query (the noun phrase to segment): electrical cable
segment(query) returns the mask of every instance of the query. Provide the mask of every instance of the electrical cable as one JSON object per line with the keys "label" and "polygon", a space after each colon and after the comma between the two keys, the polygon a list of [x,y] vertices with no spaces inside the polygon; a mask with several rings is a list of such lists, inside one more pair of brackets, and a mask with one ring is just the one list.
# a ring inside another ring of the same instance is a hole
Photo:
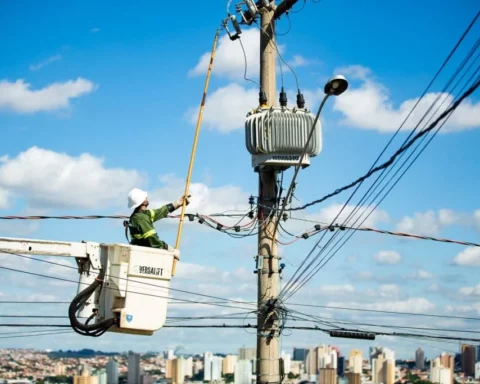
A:
{"label": "electrical cable", "polygon": [[[119,276],[109,275],[108,277],[118,278],[120,280],[125,280],[131,283],[137,283],[142,285],[149,286],[156,288],[165,289],[171,291],[189,294],[218,300],[222,300],[229,303],[247,304],[252,305],[251,303],[232,300],[210,295],[203,294],[184,290],[168,287],[160,287],[156,285],[149,283],[144,282],[131,279],[124,278]],[[77,270],[76,267],[66,265],[46,260],[44,260],[28,256],[13,252],[1,251],[11,255],[28,259],[49,264],[71,269]],[[177,298],[171,298],[177,300],[182,300]],[[73,281],[71,280],[64,280],[67,281]],[[1,269],[6,267],[0,267]],[[40,276],[44,277],[43,275]]]}
{"label": "electrical cable", "polygon": [[[297,74],[296,73],[293,69],[283,58],[281,54],[277,44],[276,39],[269,34],[266,30],[259,25],[258,25],[257,21],[254,21],[255,25],[260,29],[260,31],[266,35],[270,41],[273,41],[275,49],[276,52],[281,61],[289,68],[293,75],[296,83],[297,89],[300,90]],[[269,24],[274,36],[275,34],[275,29],[273,26],[273,24],[271,20]]]}
{"label": "electrical cable", "polygon": [[[472,338],[447,336],[435,335],[435,336],[423,334],[419,334],[404,332],[385,332],[375,331],[370,333],[376,336],[389,336],[398,337],[415,338],[437,340],[469,341],[474,342],[480,342],[480,339]],[[161,328],[190,328],[194,329],[201,328],[222,328],[226,329],[231,328],[236,328],[240,329],[245,328],[257,328],[257,326],[249,324],[245,325],[216,324],[212,325],[185,325],[165,325]],[[328,333],[332,331],[331,329],[321,328],[317,326],[285,326],[284,329],[301,330],[305,330],[309,331],[313,330]],[[68,327],[68,325],[62,325],[47,324],[43,325],[33,324],[0,324],[0,327],[6,326],[9,327],[35,327],[39,326],[60,327]],[[347,332],[363,334],[364,332],[357,329],[348,329]]]}
{"label": "electrical cable", "polygon": [[[398,151],[407,148],[412,144],[414,139],[420,137],[426,133],[430,132],[442,118],[446,117],[442,124],[438,127],[437,132],[441,129],[456,108],[461,102],[465,98],[473,92],[480,84],[477,78],[476,83],[456,101],[451,103],[451,106],[445,111],[428,127],[418,133],[418,134]],[[339,250],[351,237],[355,232],[354,228],[353,231],[349,233],[349,237],[337,248],[331,256],[327,258],[328,254],[317,264],[319,266],[310,275],[304,278],[303,282],[296,287],[289,295],[290,297],[312,278]],[[364,220],[359,225],[360,227],[384,199],[414,162],[423,151],[423,149],[415,158],[411,164],[407,168],[396,182],[392,186]],[[323,252],[327,247],[328,243],[322,249]],[[427,142],[426,146],[430,143],[433,137]],[[379,194],[385,189],[386,185],[379,193]],[[339,243],[340,239],[334,246],[334,247]],[[360,219],[359,217],[354,224]],[[321,264],[324,259],[325,263]],[[393,177],[397,174],[400,168]],[[332,240],[333,236],[329,241],[330,242]],[[408,161],[408,157],[406,161]]]}
{"label": "electrical cable", "polygon": [[[349,184],[353,186],[357,184],[369,177],[373,174],[378,171],[386,168],[391,165],[396,158],[398,156],[412,146],[413,143],[420,138],[434,129],[440,121],[451,114],[465,98],[469,96],[477,89],[480,84],[478,81],[464,93],[461,95],[459,99],[455,101],[451,107],[446,110],[427,128],[419,132],[411,139],[397,151],[394,154],[389,160],[381,165],[374,168],[368,173],[355,181],[356,182]],[[309,268],[316,259],[315,259],[306,267]],[[301,285],[297,285],[296,290],[297,292],[300,286]],[[311,275],[305,282],[306,282],[314,275]],[[287,290],[284,286],[283,293],[284,293]],[[302,276],[300,274],[296,281]],[[325,246],[322,250],[326,249]],[[306,269],[302,272],[305,273]],[[312,254],[310,252],[309,256]],[[291,292],[290,296],[293,294]],[[282,295],[282,292],[279,294]],[[319,271],[317,270],[315,273]]]}
{"label": "electrical cable", "polygon": [[[480,11],[479,11],[466,29],[453,48],[447,57],[444,61],[439,69],[411,110],[395,133],[379,155],[377,159],[374,163],[374,165],[378,162],[380,158],[404,125],[414,110],[420,102],[424,97],[439,75],[449,61],[473,26],[477,20],[480,14]],[[337,195],[346,190],[351,188],[362,181],[356,181],[338,189],[331,193],[319,199],[313,201],[302,206],[288,209],[289,211],[302,210],[308,207],[322,202],[329,198]],[[373,165],[369,172],[367,172],[367,176],[374,169]]]}
{"label": "electrical cable", "polygon": [[[408,138],[407,138],[406,142],[402,145],[401,149],[405,150],[406,149],[407,149],[409,145],[413,144],[414,140],[418,139],[418,135],[422,134],[423,131],[422,131],[409,142],[407,142]],[[342,211],[351,199],[358,189],[361,183],[363,183],[363,180],[356,180],[358,181],[356,182],[360,181],[359,184],[356,189],[352,194],[349,199],[345,204],[342,209]],[[298,272],[300,268],[295,272],[295,274],[290,280],[284,288],[283,291],[287,291],[285,290],[289,288],[288,284],[289,286],[294,279],[297,272],[298,274]],[[325,249],[337,234],[335,234],[324,247],[323,250]],[[312,252],[310,252],[310,253],[304,261],[300,267],[305,263],[310,256],[311,256]],[[466,33],[467,33],[469,28],[471,28],[472,25],[472,23],[462,37],[462,39],[464,38]],[[332,224],[341,213],[341,210],[337,215],[337,216],[332,222]],[[466,61],[465,59],[462,65],[466,65],[465,64],[468,59],[468,55]],[[371,168],[369,172],[375,171],[374,170],[375,168]],[[322,240],[323,240],[324,235],[317,243],[317,244]],[[459,43],[457,43],[456,48],[455,46],[454,50],[457,48]],[[458,71],[457,69],[457,73],[461,70],[462,66]],[[299,277],[302,277],[300,276],[296,278],[298,282]],[[311,265],[315,260],[314,260],[309,264]],[[447,113],[444,115],[448,115],[448,111]],[[383,174],[385,167],[382,172]],[[398,131],[398,129],[396,133],[397,135]],[[295,209],[291,209],[289,210],[293,210]],[[453,54],[453,50],[452,53],[450,54]],[[433,127],[429,127],[432,128],[433,130]],[[474,22],[476,20],[475,18]],[[448,56],[451,57],[451,55]],[[450,83],[452,81],[451,79]],[[426,130],[425,130],[425,131],[429,132]],[[436,77],[438,74],[437,72],[437,74]],[[455,76],[452,78],[453,79]],[[429,111],[431,108],[430,106],[430,108]],[[448,119],[449,115],[447,118]],[[388,143],[387,146],[389,145]],[[350,216],[352,213],[349,215]],[[448,57],[447,59],[449,59]],[[371,186],[370,188],[372,188]],[[453,113],[453,110],[452,111]],[[428,114],[428,111],[427,112]],[[423,121],[423,118],[422,119]],[[438,122],[438,119],[437,120]],[[398,153],[397,154],[398,156]],[[318,259],[318,256],[317,257]],[[321,261],[320,262],[321,264]]]}
{"label": "electrical cable", "polygon": [[242,49],[242,50],[244,57],[244,79],[245,81],[249,81],[253,83],[261,90],[261,86],[255,81],[251,79],[247,78],[247,70],[248,66],[246,52],[243,45],[241,37],[238,37],[238,40]]}
{"label": "electrical cable", "polygon": [[[146,296],[159,298],[172,299],[183,302],[203,305],[207,305],[223,307],[241,309],[250,309],[248,308],[242,307],[223,304],[207,302],[197,301],[185,299],[177,298],[171,298],[167,296],[164,296],[132,291],[133,290],[127,290],[128,293],[132,293]],[[67,282],[73,283],[78,285],[78,281],[57,277],[43,274],[35,273],[27,271],[11,268],[0,265],[0,269],[7,270],[15,272],[22,273],[29,275],[62,281]],[[110,287],[103,287],[103,289],[115,289]],[[245,302],[245,304],[254,305],[251,303]]]}

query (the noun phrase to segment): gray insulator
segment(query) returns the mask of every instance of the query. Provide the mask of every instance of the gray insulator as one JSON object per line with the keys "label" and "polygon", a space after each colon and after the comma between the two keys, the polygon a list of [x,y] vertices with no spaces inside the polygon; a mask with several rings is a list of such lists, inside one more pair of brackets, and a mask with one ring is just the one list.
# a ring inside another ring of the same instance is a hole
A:
{"label": "gray insulator", "polygon": [[[246,119],[245,126],[245,132],[246,146],[249,153],[253,155],[268,154],[282,154],[301,155],[308,138],[315,117],[311,112],[307,112],[303,110],[295,110],[279,107],[261,109],[256,113],[249,114]],[[318,155],[322,149],[322,127],[319,119],[316,124],[314,133],[311,139],[306,153],[312,157]]]}

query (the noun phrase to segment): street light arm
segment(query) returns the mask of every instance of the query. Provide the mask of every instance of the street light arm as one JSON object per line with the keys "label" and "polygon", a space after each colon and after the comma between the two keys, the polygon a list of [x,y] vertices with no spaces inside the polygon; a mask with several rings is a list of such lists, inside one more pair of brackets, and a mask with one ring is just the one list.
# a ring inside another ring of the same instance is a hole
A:
{"label": "street light arm", "polygon": [[[302,162],[305,155],[308,149],[309,144],[315,130],[316,125],[322,110],[327,100],[331,94],[327,93],[321,102],[314,120],[308,136],[307,141],[304,147],[303,151],[301,155],[298,163],[296,166],[293,177],[283,203],[281,211],[277,218],[275,222],[274,235],[278,228],[279,223],[285,210],[286,206],[294,187],[296,178],[301,167]],[[274,241],[274,238],[271,239]]]}

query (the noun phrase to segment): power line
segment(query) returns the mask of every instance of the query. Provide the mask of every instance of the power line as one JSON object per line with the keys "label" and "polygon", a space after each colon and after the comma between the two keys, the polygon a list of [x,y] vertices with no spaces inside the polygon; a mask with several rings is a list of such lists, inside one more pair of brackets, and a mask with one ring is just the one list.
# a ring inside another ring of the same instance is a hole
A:
{"label": "power line", "polygon": [[[352,183],[348,186],[341,188],[319,200],[316,200],[314,203],[326,200],[327,198],[335,195],[346,189],[348,189],[356,185],[355,189],[349,198],[345,203],[334,219],[331,224],[337,219],[358,190],[364,180],[378,170],[382,170],[382,172],[375,182],[369,189],[366,194],[370,191],[384,172],[393,162],[398,155],[403,156],[404,151],[423,135],[427,134],[438,122],[441,118],[446,116],[446,119],[438,129],[442,127],[448,119],[455,108],[462,101],[462,97],[458,101],[451,106],[452,110],[450,112],[448,109],[429,127],[420,132],[414,137],[410,139],[413,134],[435,103],[431,106],[412,132],[409,135],[401,147],[387,163],[375,168],[375,166],[378,161],[394,138],[392,137],[374,163],[366,175],[368,177],[363,177]],[[282,290],[281,295],[291,288],[291,284],[297,282],[306,271],[320,256],[328,247],[338,234],[338,231],[330,238],[317,256],[310,263],[300,275],[295,279],[296,275],[311,256],[315,248],[312,249],[295,273],[290,279],[286,286]],[[464,33],[446,59],[437,73],[434,77],[421,97],[414,106],[412,110],[402,124],[397,130],[394,136],[395,137],[403,126],[406,121],[430,87],[434,81],[456,50],[465,37],[466,36],[480,14],[479,12],[467,28]],[[323,264],[321,264],[326,258],[329,255],[325,255],[318,264],[317,270],[305,278],[303,285],[328,262],[341,247],[341,245],[330,258]],[[450,84],[469,58],[468,55],[467,57],[447,85]],[[350,213],[344,223],[344,226],[349,219],[359,208],[359,203],[353,212]],[[310,203],[301,207],[288,209],[290,210],[301,209],[313,204]],[[325,236],[325,232],[320,240],[316,243],[316,247]],[[354,230],[343,244],[352,236],[355,231]],[[299,289],[300,285],[290,295],[290,296]],[[426,136],[423,136],[420,141],[421,143]],[[387,193],[387,195],[395,185],[395,183]],[[366,218],[359,224],[362,225]],[[464,93],[463,97],[469,96]],[[365,197],[365,195],[361,200],[362,202]],[[380,202],[387,196],[385,195]],[[369,215],[374,211],[372,210]],[[387,173],[390,172],[390,168]],[[339,241],[337,241],[336,246]]]}
{"label": "power line", "polygon": [[427,128],[417,133],[407,144],[403,146],[392,155],[389,160],[378,166],[356,180],[319,199],[318,199],[299,207],[284,209],[290,211],[302,210],[310,206],[320,203],[353,187],[367,179],[379,171],[387,168],[392,165],[397,157],[408,149],[419,139],[434,129],[440,121],[453,112],[464,99],[472,94],[478,87],[480,83],[477,81],[474,85],[467,90],[452,106],[445,111]]}
{"label": "power line", "polygon": [[[248,309],[248,308],[230,305],[199,301],[177,298],[169,298],[168,296],[164,296],[132,291],[127,289],[127,292],[146,296],[159,298],[172,299],[188,303],[204,305],[218,306],[222,307],[233,308]],[[78,284],[78,281],[42,274],[6,267],[0,265],[0,269],[8,270],[12,271],[40,277],[52,279],[60,281],[68,282]],[[104,287],[104,289],[113,289],[115,288],[109,287]],[[253,305],[247,302],[246,301],[245,304]],[[161,288],[160,286],[156,288]]]}
{"label": "power line", "polygon": [[[328,230],[332,232],[339,229],[341,231],[354,229],[358,231],[371,232],[395,236],[404,237],[422,240],[426,240],[438,242],[449,243],[467,246],[480,247],[480,243],[450,239],[416,234],[396,231],[392,231],[369,227],[360,227],[356,228],[348,225],[321,225],[319,222],[316,226],[300,235],[288,234],[291,236],[297,238],[297,240],[304,239],[308,239],[312,234],[316,234],[324,230]],[[294,220],[310,222],[315,223],[315,221],[296,218],[290,218]]]}
{"label": "power line", "polygon": [[[395,153],[389,160],[381,165],[374,168],[368,173],[349,185],[353,186],[362,182],[376,172],[385,169],[391,165],[397,156],[401,155],[404,152],[417,140],[425,135],[435,128],[440,121],[446,117],[448,118],[451,114],[465,98],[472,94],[476,90],[480,84],[478,79],[475,84],[462,94],[459,99],[454,102],[451,107],[446,110],[427,128],[419,132],[398,150]],[[339,248],[327,259],[325,258],[329,255],[324,256],[317,265],[316,269],[308,276],[304,277],[303,282],[295,287],[289,294],[290,297],[312,278],[336,253],[341,248]],[[324,252],[329,244],[333,239],[335,235],[334,235],[321,250],[319,255],[311,261],[309,265],[304,270],[294,281],[292,277],[287,285],[282,289],[281,296],[285,297],[287,289],[291,289],[292,283],[295,284],[307,270],[318,258],[322,252]],[[312,253],[314,248],[312,250],[305,260],[305,263]],[[352,236],[355,230],[354,230],[348,239]],[[326,261],[322,264],[320,263],[326,259]],[[345,189],[351,188],[347,186]]]}
{"label": "power line", "polygon": [[[346,239],[335,249],[345,235],[335,243],[332,249],[320,261],[317,265],[317,269],[310,274],[310,276],[305,277],[303,283],[295,288],[295,290],[290,293],[290,297],[303,285],[307,283],[319,270],[323,268],[326,264],[345,244],[353,235],[357,228],[353,228]],[[359,227],[363,224],[378,206],[383,201],[400,179],[411,166],[425,148],[425,146],[415,158],[375,206],[365,218],[360,222]],[[436,131],[434,135],[442,128],[451,115],[454,109],[450,109],[456,105],[458,106],[461,101],[461,97],[456,103],[452,103],[452,107],[446,110],[443,116],[447,116],[446,118]],[[327,249],[330,242],[332,242],[337,234],[335,234],[321,250],[319,255]],[[385,189],[388,184],[380,191],[374,199]],[[357,218],[353,224],[357,223],[361,216]],[[479,83],[477,78],[477,84],[473,87],[478,87]],[[344,223],[345,224],[348,220],[352,213],[351,213]],[[427,142],[427,146],[433,138],[433,137]],[[393,178],[401,168],[394,174]],[[441,120],[441,115],[437,121]],[[432,128],[434,123],[428,128]],[[429,129],[420,132],[420,134]],[[406,161],[410,158],[410,154]],[[365,213],[366,209],[362,214],[363,215]]]}
{"label": "power line", "polygon": [[[386,332],[372,331],[371,334],[378,336],[409,337],[425,339],[440,340],[471,341],[476,342],[480,342],[480,339],[437,335],[433,336],[431,335],[402,332]],[[203,328],[221,328],[226,329],[231,328],[244,329],[249,328],[256,329],[258,326],[249,324],[245,325],[217,324],[211,325],[165,325],[161,328],[190,328],[194,329]],[[317,326],[284,326],[283,329],[317,331],[328,333],[332,331],[331,329],[321,328]],[[0,327],[35,327],[39,326],[60,327],[70,327],[67,325],[61,324],[57,325],[51,324],[0,324]],[[366,332],[354,329],[348,329],[347,332],[358,333],[362,334]]]}
{"label": "power line", "polygon": [[377,310],[362,308],[355,308],[336,306],[317,305],[313,304],[295,303],[288,303],[289,306],[296,306],[316,308],[321,308],[339,310],[367,312],[386,314],[402,315],[415,316],[430,317],[448,319],[456,319],[467,320],[480,321],[480,318],[476,317],[469,317],[457,316],[445,315],[433,314],[410,312],[402,312],[383,310]]}
{"label": "power line", "polygon": [[[156,285],[149,283],[138,281],[117,276],[110,275],[110,277],[117,278],[121,280],[127,280],[130,282],[167,290],[177,292],[190,294],[229,302],[235,302],[239,304],[245,304],[254,305],[247,302],[243,302],[234,300],[226,299],[220,297],[198,293],[179,289],[168,287],[160,287]],[[49,264],[63,267],[65,268],[77,270],[76,267],[66,265],[46,260],[44,260],[28,256],[13,252],[9,252],[3,251],[3,252],[11,255],[28,259]],[[26,271],[16,270],[19,272],[27,273]],[[66,281],[73,282],[73,280],[63,279]],[[45,278],[48,275],[38,275]],[[176,298],[174,300],[182,300]],[[1,266],[0,266],[0,268],[6,268]],[[60,277],[55,279],[61,279]]]}

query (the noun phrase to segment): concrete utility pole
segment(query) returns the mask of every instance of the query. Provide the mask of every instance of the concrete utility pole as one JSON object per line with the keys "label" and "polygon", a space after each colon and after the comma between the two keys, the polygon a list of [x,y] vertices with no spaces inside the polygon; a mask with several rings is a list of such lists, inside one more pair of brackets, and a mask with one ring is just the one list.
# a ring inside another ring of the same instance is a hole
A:
{"label": "concrete utility pole", "polygon": [[[270,216],[271,208],[275,206],[276,190],[276,180],[277,172],[273,169],[260,169],[259,174],[259,205],[259,222],[261,226],[258,237],[258,256],[261,267],[258,271],[258,304],[257,327],[257,384],[280,383],[279,336],[279,324],[278,313],[272,312],[269,303],[275,303],[279,293],[279,258],[276,245],[277,233],[274,234],[276,215]],[[275,106],[277,97],[276,88],[276,46],[274,41],[275,37],[275,21],[299,0],[285,0],[275,8],[275,1],[271,1],[272,10],[264,9],[261,18],[261,27],[266,33],[260,31],[260,88],[265,92],[268,99],[267,106]]]}

